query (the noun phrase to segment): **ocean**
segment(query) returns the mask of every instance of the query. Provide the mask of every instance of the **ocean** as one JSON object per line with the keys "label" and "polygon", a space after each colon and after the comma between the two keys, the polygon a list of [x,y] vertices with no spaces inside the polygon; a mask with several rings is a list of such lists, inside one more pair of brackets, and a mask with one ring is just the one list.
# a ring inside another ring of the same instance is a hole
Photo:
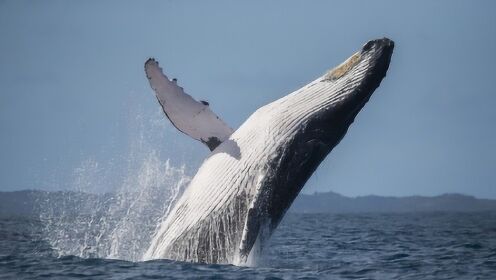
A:
{"label": "ocean", "polygon": [[0,218],[0,279],[496,279],[496,212],[476,213],[460,213],[320,214],[301,214],[289,213],[283,220],[255,267],[239,267],[231,265],[209,265],[160,260],[142,262],[106,258],[84,257],[60,254],[46,237],[41,222],[31,218],[13,217]]}

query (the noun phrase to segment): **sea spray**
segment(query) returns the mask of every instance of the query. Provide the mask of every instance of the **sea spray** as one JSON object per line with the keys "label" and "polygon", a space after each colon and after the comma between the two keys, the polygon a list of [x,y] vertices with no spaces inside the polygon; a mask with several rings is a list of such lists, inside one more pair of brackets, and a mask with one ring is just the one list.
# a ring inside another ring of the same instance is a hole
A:
{"label": "sea spray", "polygon": [[[57,256],[72,255],[85,258],[107,258],[140,261],[160,223],[165,218],[175,199],[190,181],[187,165],[172,164],[177,161],[177,155],[170,151],[167,144],[176,140],[165,132],[167,128],[161,110],[149,113],[133,100],[127,102],[133,105],[127,115],[127,122],[128,139],[120,140],[128,145],[128,151],[116,157],[100,160],[90,155],[73,170],[73,180],[69,190],[55,193],[41,193],[37,199],[37,210],[42,226],[43,237],[51,246]],[[175,145],[177,150],[182,145]]]}
{"label": "sea spray", "polygon": [[[45,238],[59,256],[68,255],[73,255],[86,258],[110,258],[139,261],[147,248],[160,220],[165,216],[174,200],[189,181],[189,177],[185,173],[185,167],[176,168],[170,165],[169,161],[162,162],[153,154],[142,163],[141,168],[130,174],[123,186],[113,193],[98,194],[82,192],[60,192],[55,195],[40,197],[38,205]],[[130,191],[132,185],[135,190]]]}

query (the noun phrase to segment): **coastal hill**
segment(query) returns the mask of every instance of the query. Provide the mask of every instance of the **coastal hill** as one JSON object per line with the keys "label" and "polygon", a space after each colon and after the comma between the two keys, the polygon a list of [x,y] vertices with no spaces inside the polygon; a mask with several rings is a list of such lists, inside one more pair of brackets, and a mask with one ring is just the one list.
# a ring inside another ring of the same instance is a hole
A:
{"label": "coastal hill", "polygon": [[[300,194],[295,201],[289,211],[299,213],[338,213],[397,212],[464,212],[487,211],[496,211],[496,200],[488,199],[480,199],[470,196],[459,194],[446,194],[430,197],[423,196],[387,197],[374,195],[355,197],[348,197],[332,192],[323,192],[311,194]],[[51,192],[32,190],[11,192],[0,192],[0,216],[28,216],[37,215],[40,203],[51,203],[54,209],[66,211],[80,207],[73,207],[86,201],[110,201],[115,194],[93,194],[63,191]]]}
{"label": "coastal hill", "polygon": [[290,211],[302,213],[345,213],[368,212],[432,212],[436,211],[451,212],[496,211],[496,200],[488,199],[479,199],[472,196],[457,194],[445,194],[431,197],[421,196],[391,197],[378,196],[374,195],[354,197],[348,197],[332,192],[322,192],[324,193],[304,194],[300,194],[292,205]]}

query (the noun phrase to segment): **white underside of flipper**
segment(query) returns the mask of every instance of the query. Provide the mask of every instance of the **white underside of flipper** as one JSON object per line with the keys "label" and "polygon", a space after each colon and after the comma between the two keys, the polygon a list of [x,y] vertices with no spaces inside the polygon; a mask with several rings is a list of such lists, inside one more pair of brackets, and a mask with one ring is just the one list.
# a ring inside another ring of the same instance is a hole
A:
{"label": "white underside of flipper", "polygon": [[205,144],[212,150],[229,137],[234,131],[215,114],[211,111],[207,102],[197,101],[185,92],[182,87],[178,87],[176,79],[171,80],[163,73],[157,61],[153,59],[148,59],[145,64],[145,71],[151,87],[155,92],[157,99],[162,107],[165,114],[176,128],[182,132]]}

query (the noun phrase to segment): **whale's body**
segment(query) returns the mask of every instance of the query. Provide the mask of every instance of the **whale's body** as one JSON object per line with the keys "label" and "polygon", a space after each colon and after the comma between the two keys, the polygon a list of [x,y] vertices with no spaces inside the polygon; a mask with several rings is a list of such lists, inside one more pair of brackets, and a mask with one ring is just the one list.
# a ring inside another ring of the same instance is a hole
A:
{"label": "whale's body", "polygon": [[144,259],[164,258],[184,261],[213,263],[246,263],[249,257],[260,250],[306,182],[324,158],[341,140],[355,117],[385,76],[393,49],[393,42],[387,39],[369,41],[362,49],[339,66],[300,89],[257,110],[233,133],[214,149],[201,166],[188,187],[159,228]]}

